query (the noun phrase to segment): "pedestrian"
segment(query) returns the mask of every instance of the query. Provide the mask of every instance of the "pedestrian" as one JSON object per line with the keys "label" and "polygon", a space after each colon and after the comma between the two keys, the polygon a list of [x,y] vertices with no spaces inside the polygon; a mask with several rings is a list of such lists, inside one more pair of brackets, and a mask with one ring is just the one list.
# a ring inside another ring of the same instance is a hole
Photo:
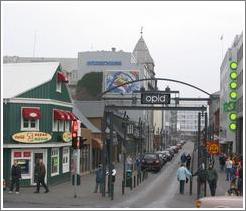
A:
{"label": "pedestrian", "polygon": [[225,164],[226,168],[226,181],[231,181],[232,177],[232,169],[233,171],[232,167],[233,163],[230,157],[227,158],[229,159],[227,159]]}
{"label": "pedestrian", "polygon": [[136,166],[138,177],[141,173],[141,157],[140,153],[139,153],[136,159]]}
{"label": "pedestrian", "polygon": [[190,153],[188,153],[186,157],[186,165],[187,169],[190,169],[191,157]]}
{"label": "pedestrian", "polygon": [[205,165],[203,162],[202,164],[198,170],[196,170],[198,171],[191,176],[198,176],[198,182],[200,185],[200,194],[199,198],[200,198],[204,197],[205,193],[205,189],[207,178],[207,170],[205,169]]}
{"label": "pedestrian", "polygon": [[188,169],[186,168],[184,163],[181,163],[181,165],[178,169],[176,173],[177,179],[179,181],[180,185],[180,194],[184,194],[184,186],[187,178],[191,177],[192,175]]}
{"label": "pedestrian", "polygon": [[17,160],[14,160],[14,163],[11,168],[11,185],[9,193],[13,193],[14,185],[16,186],[16,194],[19,194],[20,185],[19,184],[21,177],[21,169],[17,162]]}
{"label": "pedestrian", "polygon": [[40,183],[45,188],[45,192],[43,193],[48,193],[49,191],[49,190],[44,180],[45,180],[46,171],[45,166],[42,159],[39,159],[39,160],[36,165],[35,168],[35,177],[36,177],[35,179],[37,184],[36,189],[37,190],[33,193],[39,193],[40,189]]}
{"label": "pedestrian", "polygon": [[223,153],[222,154],[221,153],[219,157],[220,171],[223,172],[224,171],[225,163],[225,157]]}
{"label": "pedestrian", "polygon": [[103,176],[103,171],[102,166],[100,163],[99,165],[95,172],[96,176],[96,184],[95,188],[94,193],[97,193],[98,189],[99,186],[100,193],[102,192],[102,188]]}
{"label": "pedestrian", "polygon": [[181,163],[186,163],[187,159],[185,153],[185,151],[181,156]]}
{"label": "pedestrian", "polygon": [[238,182],[237,186],[238,184],[239,195],[241,195],[242,197],[243,193],[243,168],[241,162],[239,162],[238,173]]}
{"label": "pedestrian", "polygon": [[217,186],[218,176],[218,175],[215,169],[214,169],[212,164],[209,164],[209,166],[207,172],[207,180],[210,188],[211,196],[215,196]]}

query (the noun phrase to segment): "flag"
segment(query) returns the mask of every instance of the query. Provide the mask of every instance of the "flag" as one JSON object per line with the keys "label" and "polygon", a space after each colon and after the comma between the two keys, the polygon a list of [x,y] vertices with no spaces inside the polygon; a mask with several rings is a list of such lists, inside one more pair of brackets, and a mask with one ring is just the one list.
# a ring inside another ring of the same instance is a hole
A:
{"label": "flag", "polygon": [[220,40],[223,40],[223,33],[220,38]]}

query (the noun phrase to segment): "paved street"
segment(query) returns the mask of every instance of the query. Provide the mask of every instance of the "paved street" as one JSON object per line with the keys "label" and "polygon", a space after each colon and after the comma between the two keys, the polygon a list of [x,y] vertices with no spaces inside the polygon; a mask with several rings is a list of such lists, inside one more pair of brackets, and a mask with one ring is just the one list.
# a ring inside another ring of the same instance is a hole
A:
{"label": "paved street", "polygon": [[[122,196],[121,192],[122,170],[120,163],[117,167],[118,171],[118,175],[115,186],[115,192],[113,201],[108,197],[103,198],[100,193],[93,193],[95,176],[93,175],[82,176],[82,183],[79,189],[77,198],[73,198],[73,187],[70,182],[50,187],[51,192],[47,194],[42,193],[38,194],[34,194],[33,192],[36,188],[22,188],[20,195],[4,193],[3,205],[5,208],[16,207],[69,207],[73,208],[80,207],[85,207],[89,208],[94,207],[102,207],[135,208],[139,207],[152,208],[183,207],[194,207],[194,202],[196,198],[196,178],[193,179],[193,194],[189,196],[189,183],[186,184],[185,191],[185,195],[181,195],[178,193],[179,189],[179,185],[176,178],[176,171],[179,165],[180,160],[180,156],[183,151],[188,152],[192,152],[193,148],[193,143],[187,142],[179,153],[180,154],[176,154],[173,160],[165,165],[159,173],[150,173],[148,179],[145,180],[138,186],[131,191],[129,188],[126,188],[125,195]],[[224,174],[220,174],[220,180],[218,186],[218,195],[224,195],[226,188],[226,184],[224,180]]]}

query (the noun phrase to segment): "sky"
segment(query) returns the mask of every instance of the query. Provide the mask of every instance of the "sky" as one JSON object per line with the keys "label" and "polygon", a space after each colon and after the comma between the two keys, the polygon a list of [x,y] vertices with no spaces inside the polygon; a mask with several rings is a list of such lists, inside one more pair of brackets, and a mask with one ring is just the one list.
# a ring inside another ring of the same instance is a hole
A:
{"label": "sky", "polygon": [[[94,50],[109,50],[113,47],[128,52],[132,52],[140,36],[141,27],[143,27],[143,37],[154,60],[156,77],[169,78],[186,82],[196,86],[210,93],[220,90],[220,67],[223,56],[232,43],[236,34],[242,33],[245,27],[245,3],[241,1],[176,2],[160,1],[149,1],[89,2],[75,2],[65,1],[59,2],[41,1],[39,2],[1,2],[1,13],[2,55],[35,57],[61,57],[76,58],[78,52]],[[164,89],[167,85],[173,90],[180,91],[180,97],[207,97],[207,95],[186,86],[167,82],[158,82],[159,89]],[[220,39],[223,34],[223,40]]]}

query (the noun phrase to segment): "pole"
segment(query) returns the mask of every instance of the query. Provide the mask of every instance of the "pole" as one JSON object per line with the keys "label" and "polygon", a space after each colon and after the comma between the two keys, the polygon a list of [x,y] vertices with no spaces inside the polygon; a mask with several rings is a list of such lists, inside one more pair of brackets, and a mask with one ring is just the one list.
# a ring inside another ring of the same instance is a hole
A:
{"label": "pole", "polygon": [[[205,138],[204,136],[205,140],[204,153],[204,159],[205,169],[207,169],[207,152],[206,148],[208,133],[208,119],[207,112],[205,112]],[[207,183],[205,183],[204,190],[204,195],[206,198]]]}
{"label": "pole", "polygon": [[102,197],[105,197],[106,193],[106,141],[105,130],[107,126],[107,112],[104,112],[104,116],[103,121],[104,121],[105,127],[101,127],[103,128],[103,150],[102,154],[103,170],[103,182],[102,186],[103,184],[102,191]]}
{"label": "pole", "polygon": [[[201,112],[199,112],[198,115],[198,142],[197,140],[198,146],[197,145],[198,149],[198,164],[197,169],[198,171],[201,165],[200,164],[200,147],[201,149],[200,144],[200,140],[201,136],[200,138],[201,134],[200,135],[201,131]],[[198,176],[197,178],[197,199],[199,199],[200,195],[200,182]]]}
{"label": "pole", "polygon": [[125,191],[126,177],[126,171],[125,166],[126,168],[125,164],[126,166],[126,147],[125,149],[126,145],[126,140],[127,124],[125,117],[124,119],[124,138],[123,142],[124,140],[123,144],[124,148],[123,157],[123,176],[122,189],[122,193],[123,195]]}
{"label": "pole", "polygon": [[74,176],[74,198],[78,197],[77,196],[77,189],[76,191],[77,183],[77,166],[75,162],[77,159],[77,151],[75,150],[73,150],[73,163],[74,167],[73,165],[74,169],[74,172],[72,176],[73,178]]}
{"label": "pole", "polygon": [[110,196],[112,200],[113,195],[112,184],[112,149],[113,133],[113,113],[111,112],[109,113],[110,117],[110,133],[109,148],[109,191],[108,189],[109,193],[109,198]]}

